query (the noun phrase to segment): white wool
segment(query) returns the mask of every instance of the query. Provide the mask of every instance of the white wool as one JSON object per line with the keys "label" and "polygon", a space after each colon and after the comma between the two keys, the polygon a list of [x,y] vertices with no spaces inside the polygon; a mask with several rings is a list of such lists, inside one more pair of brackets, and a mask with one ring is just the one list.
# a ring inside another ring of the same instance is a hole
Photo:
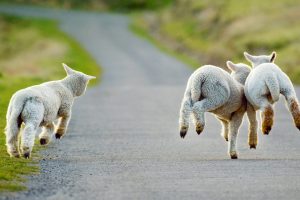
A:
{"label": "white wool", "polygon": [[[281,93],[285,97],[288,105],[292,113],[297,127],[300,125],[296,123],[298,117],[297,114],[299,109],[298,106],[298,100],[292,83],[287,75],[275,64],[273,62],[276,56],[275,52],[268,56],[253,56],[245,52],[244,54],[247,60],[251,62],[251,63],[254,68],[249,75],[246,81],[245,86],[245,94],[248,100],[253,106],[256,110],[259,109],[261,110],[263,115],[267,112],[266,109],[272,110],[272,104],[278,101]],[[271,130],[272,122],[266,131],[262,131],[266,134]],[[271,116],[269,120],[273,121],[273,116]]]}
{"label": "white wool", "polygon": [[[231,75],[224,70],[216,66],[208,65],[203,66],[196,70],[189,78],[184,96],[181,105],[179,122],[180,126],[180,133],[182,138],[184,138],[187,132],[189,125],[190,114],[192,110],[197,133],[200,134],[205,126],[205,119],[204,112],[212,112],[221,122],[223,127],[222,135],[227,141],[229,138],[229,153],[232,158],[237,158],[236,143],[236,138],[243,116],[246,111],[250,111],[250,116],[255,118],[250,120],[250,126],[251,138],[256,132],[256,122],[254,109],[247,109],[247,102],[244,95],[243,86],[247,77],[251,70],[250,67],[244,64],[234,64],[228,60],[227,64],[228,68],[232,71]],[[250,147],[255,147],[257,141],[251,141]]]}
{"label": "white wool", "polygon": [[39,127],[43,127],[43,131],[39,136],[41,144],[48,144],[55,129],[54,124],[55,120],[60,119],[56,132],[56,137],[59,138],[65,133],[71,116],[71,109],[75,98],[84,94],[89,80],[95,78],[95,77],[87,75],[81,72],[75,71],[63,63],[64,68],[68,75],[64,79],[55,81],[48,82],[38,85],[33,86],[17,91],[12,97],[9,104],[6,119],[7,119],[6,132],[6,140],[7,150],[10,155],[17,157],[19,156],[18,145],[18,136],[20,131],[20,127],[23,122],[25,125],[21,138],[21,145],[20,149],[23,155],[27,158],[30,156],[34,143],[35,134]]}

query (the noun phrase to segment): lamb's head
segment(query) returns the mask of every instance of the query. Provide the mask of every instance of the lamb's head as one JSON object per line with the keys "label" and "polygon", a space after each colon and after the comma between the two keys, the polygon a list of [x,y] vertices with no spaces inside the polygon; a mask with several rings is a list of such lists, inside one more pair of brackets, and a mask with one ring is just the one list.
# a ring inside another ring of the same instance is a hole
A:
{"label": "lamb's head", "polygon": [[259,65],[263,63],[273,63],[276,57],[276,52],[273,52],[269,55],[263,55],[255,56],[248,54],[250,53],[244,52],[244,55],[247,60],[251,63],[253,68],[254,68]]}
{"label": "lamb's head", "polygon": [[96,77],[84,74],[84,73],[71,69],[70,67],[63,63],[63,66],[67,74],[67,77],[64,79],[68,88],[70,88],[74,96],[80,96],[84,94],[85,93],[88,82],[92,79],[95,79]]}
{"label": "lamb's head", "polygon": [[247,65],[242,63],[234,64],[233,62],[229,61],[226,62],[228,68],[229,68],[231,72],[231,76],[237,81],[243,85],[244,85],[246,80],[248,76],[251,71],[251,70],[250,66]]}

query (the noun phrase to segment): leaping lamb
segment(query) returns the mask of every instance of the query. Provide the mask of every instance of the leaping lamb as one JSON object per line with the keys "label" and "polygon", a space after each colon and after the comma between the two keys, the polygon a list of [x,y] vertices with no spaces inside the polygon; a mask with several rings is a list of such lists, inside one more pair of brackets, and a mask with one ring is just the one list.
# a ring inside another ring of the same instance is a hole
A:
{"label": "leaping lamb", "polygon": [[[39,136],[41,145],[48,144],[54,131],[56,138],[61,138],[66,132],[71,115],[71,109],[75,98],[84,94],[89,80],[94,79],[94,76],[90,76],[78,71],[76,71],[64,64],[62,64],[67,74],[65,78],[61,80],[46,82],[42,84],[33,86],[17,91],[12,97],[9,104],[6,117],[7,122],[5,130],[7,151],[11,157],[19,157],[19,147],[18,136],[20,132],[21,124],[24,123],[25,125],[21,135],[21,142],[20,151],[25,158],[29,158],[34,144],[35,135],[39,127],[42,127],[42,132]],[[55,129],[54,120],[60,119],[59,120],[56,130]]]}
{"label": "leaping lamb", "polygon": [[251,148],[256,148],[257,142],[257,124],[255,112],[251,105],[248,105],[244,94],[243,86],[249,73],[250,73],[251,69],[250,67],[244,64],[235,64],[227,60],[227,67],[232,71],[231,75],[224,70],[216,66],[208,65],[203,66],[196,70],[189,78],[184,96],[181,105],[179,122],[180,128],[180,135],[183,139],[188,131],[189,125],[190,114],[192,111],[196,127],[196,131],[199,135],[203,131],[205,124],[205,112],[210,112],[216,115],[222,124],[223,129],[222,134],[226,141],[229,141],[228,152],[232,159],[236,159],[238,157],[236,147],[236,141],[239,127],[241,125],[244,113],[247,111],[248,118],[250,123],[249,136],[248,142]]}
{"label": "leaping lamb", "polygon": [[293,117],[295,125],[300,130],[300,114],[299,103],[292,83],[289,78],[277,65],[273,63],[276,57],[276,53],[274,52],[270,55],[253,56],[244,51],[245,58],[252,64],[253,68],[246,81],[245,86],[245,94],[249,102],[253,105],[256,110],[261,109],[262,125],[262,132],[265,134],[269,134],[273,124],[274,113],[273,108],[273,104],[278,101],[281,93],[285,97],[288,107]]}

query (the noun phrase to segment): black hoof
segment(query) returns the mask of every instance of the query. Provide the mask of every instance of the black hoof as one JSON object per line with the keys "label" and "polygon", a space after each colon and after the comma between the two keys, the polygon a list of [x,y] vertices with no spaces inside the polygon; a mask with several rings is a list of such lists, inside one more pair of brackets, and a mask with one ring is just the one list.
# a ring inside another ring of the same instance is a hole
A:
{"label": "black hoof", "polygon": [[25,152],[27,153],[23,153],[25,154],[23,155],[25,159],[29,159],[30,157],[30,153],[29,152]]}
{"label": "black hoof", "polygon": [[202,133],[203,129],[196,129],[197,134],[200,135]]}
{"label": "black hoof", "polygon": [[238,159],[238,156],[236,155],[231,155],[231,159]]}
{"label": "black hoof", "polygon": [[57,133],[55,135],[56,140],[57,139],[61,139],[62,135],[61,135]]}
{"label": "black hoof", "polygon": [[202,132],[204,128],[205,127],[201,125],[197,125],[196,127],[196,131],[199,136]]}
{"label": "black hoof", "polygon": [[270,131],[271,131],[271,127],[266,127],[263,131],[264,136],[265,135],[269,135]]}
{"label": "black hoof", "polygon": [[46,145],[47,144],[47,140],[45,138],[41,138],[40,141],[41,146],[42,145]]}
{"label": "black hoof", "polygon": [[179,132],[181,133],[180,134],[181,138],[184,138],[186,136],[187,132],[188,131],[183,130]]}
{"label": "black hoof", "polygon": [[250,149],[256,149],[256,145],[250,145]]}

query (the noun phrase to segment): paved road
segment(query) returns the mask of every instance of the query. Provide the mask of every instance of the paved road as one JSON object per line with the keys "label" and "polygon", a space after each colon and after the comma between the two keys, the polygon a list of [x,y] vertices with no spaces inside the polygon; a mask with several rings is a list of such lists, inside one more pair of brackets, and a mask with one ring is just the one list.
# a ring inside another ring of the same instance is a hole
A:
{"label": "paved road", "polygon": [[129,199],[277,199],[299,199],[300,193],[300,136],[298,130],[294,127],[289,114],[286,110],[282,101],[276,107],[276,121],[270,136],[259,135],[259,145],[257,150],[249,150],[247,144],[247,123],[243,124],[238,141],[239,160],[230,160],[227,154],[227,145],[220,135],[220,125],[211,115],[207,115],[207,125],[204,132],[199,137],[192,129],[184,140],[179,137],[177,122],[179,106],[187,78],[191,72],[185,65],[158,50],[150,44],[134,36],[128,29],[129,20],[125,16],[119,15],[51,10],[37,8],[0,6],[0,12],[49,18],[59,20],[61,29],[79,41],[93,56],[104,69],[101,85],[90,89],[85,96],[76,101],[69,131],[63,140],[53,142],[48,149],[42,152],[41,175],[31,177],[28,183],[29,191],[17,194],[10,194],[2,199]]}

